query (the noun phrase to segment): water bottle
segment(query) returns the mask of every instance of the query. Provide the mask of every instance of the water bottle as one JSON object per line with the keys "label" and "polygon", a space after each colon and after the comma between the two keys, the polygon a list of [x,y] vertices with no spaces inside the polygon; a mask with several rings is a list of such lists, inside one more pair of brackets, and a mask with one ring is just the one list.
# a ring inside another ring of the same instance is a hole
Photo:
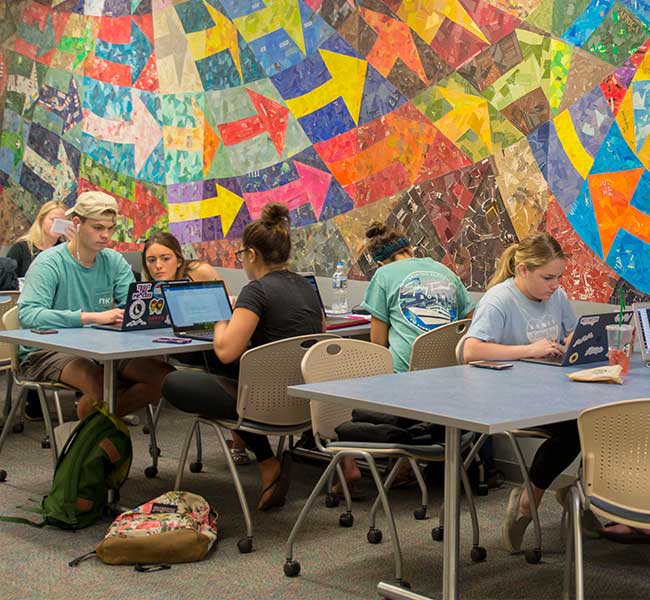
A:
{"label": "water bottle", "polygon": [[337,268],[332,277],[332,304],[329,312],[333,314],[343,314],[349,312],[347,289],[347,277],[343,261],[339,261],[337,264]]}

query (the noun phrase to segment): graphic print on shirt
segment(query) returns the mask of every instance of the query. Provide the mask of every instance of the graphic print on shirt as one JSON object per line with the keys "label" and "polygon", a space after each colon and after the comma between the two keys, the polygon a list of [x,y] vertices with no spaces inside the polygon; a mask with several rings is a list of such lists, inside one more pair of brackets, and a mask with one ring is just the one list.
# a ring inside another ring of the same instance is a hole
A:
{"label": "graphic print on shirt", "polygon": [[424,331],[429,331],[457,319],[456,289],[450,281],[433,272],[427,271],[420,271],[409,274],[401,283],[399,294],[399,304],[402,314],[407,321]]}
{"label": "graphic print on shirt", "polygon": [[547,339],[547,340],[556,341],[560,338],[560,323],[551,313],[545,313],[539,317],[529,317],[527,321],[526,330],[527,337],[530,343],[534,343],[540,340]]}

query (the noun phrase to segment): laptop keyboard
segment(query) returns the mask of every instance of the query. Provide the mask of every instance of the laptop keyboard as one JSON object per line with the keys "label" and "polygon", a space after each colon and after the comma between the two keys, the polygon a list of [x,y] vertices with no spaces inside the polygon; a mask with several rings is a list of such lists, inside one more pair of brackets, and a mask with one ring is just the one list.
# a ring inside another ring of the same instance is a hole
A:
{"label": "laptop keyboard", "polygon": [[198,338],[203,339],[207,339],[211,340],[213,337],[213,331],[209,330],[202,330],[200,331],[195,331],[191,332],[191,334],[192,338],[196,339]]}

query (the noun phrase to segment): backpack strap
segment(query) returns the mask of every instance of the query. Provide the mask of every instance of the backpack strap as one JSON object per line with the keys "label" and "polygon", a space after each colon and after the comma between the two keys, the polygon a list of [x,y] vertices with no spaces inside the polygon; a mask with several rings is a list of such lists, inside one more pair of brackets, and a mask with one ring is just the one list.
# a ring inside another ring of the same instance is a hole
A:
{"label": "backpack strap", "polygon": [[171,565],[165,564],[156,564],[150,565],[136,564],[134,567],[134,571],[142,573],[161,571],[162,570],[167,570],[171,569]]}
{"label": "backpack strap", "polygon": [[82,562],[91,558],[97,557],[96,556],[96,551],[91,551],[74,559],[68,563],[69,568],[70,567],[76,567]]}

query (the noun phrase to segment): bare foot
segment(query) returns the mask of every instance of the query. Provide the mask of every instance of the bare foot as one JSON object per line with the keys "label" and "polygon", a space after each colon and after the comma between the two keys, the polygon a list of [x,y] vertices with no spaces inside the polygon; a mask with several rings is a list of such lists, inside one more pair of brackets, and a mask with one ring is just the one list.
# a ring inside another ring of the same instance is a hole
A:
{"label": "bare foot", "polygon": [[628,535],[629,534],[636,534],[641,533],[646,535],[650,535],[650,529],[633,528],[624,524],[616,523],[617,524],[607,525],[602,529],[605,531],[611,533]]}
{"label": "bare foot", "polygon": [[[527,488],[525,488],[521,496],[519,512],[521,516],[531,518],[532,514],[531,513],[530,505]],[[533,485],[533,493],[536,507],[539,507],[543,495],[546,490],[537,487]]]}

